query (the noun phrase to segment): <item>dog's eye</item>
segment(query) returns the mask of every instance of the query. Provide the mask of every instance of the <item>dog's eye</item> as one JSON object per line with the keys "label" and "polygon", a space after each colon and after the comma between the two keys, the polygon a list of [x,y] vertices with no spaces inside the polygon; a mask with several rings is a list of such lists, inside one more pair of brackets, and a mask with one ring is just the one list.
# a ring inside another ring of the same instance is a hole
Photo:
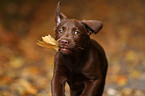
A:
{"label": "dog's eye", "polygon": [[61,29],[60,28],[59,33],[62,33],[64,31]]}
{"label": "dog's eye", "polygon": [[81,32],[75,31],[74,34],[77,35]]}

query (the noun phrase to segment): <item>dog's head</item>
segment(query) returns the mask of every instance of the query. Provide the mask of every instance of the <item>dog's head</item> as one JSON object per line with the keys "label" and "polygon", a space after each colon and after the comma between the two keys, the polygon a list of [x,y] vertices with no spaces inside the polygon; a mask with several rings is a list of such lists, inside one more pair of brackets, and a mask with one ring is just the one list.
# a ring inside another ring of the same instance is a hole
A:
{"label": "dog's head", "polygon": [[71,54],[72,52],[85,49],[89,43],[90,39],[90,35],[93,33],[95,33],[95,34],[99,32],[103,25],[101,21],[93,20],[81,20],[83,21],[72,19],[67,19],[67,18],[63,13],[59,12],[60,8],[60,2],[59,2],[56,9],[55,19],[56,23],[55,32],[55,39],[58,41],[60,50],[63,54]]}

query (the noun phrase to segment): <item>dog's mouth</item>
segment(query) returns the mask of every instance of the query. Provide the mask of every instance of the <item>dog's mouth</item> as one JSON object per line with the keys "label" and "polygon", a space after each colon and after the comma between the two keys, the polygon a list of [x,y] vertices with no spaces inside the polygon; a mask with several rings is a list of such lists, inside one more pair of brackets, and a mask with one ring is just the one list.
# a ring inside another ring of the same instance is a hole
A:
{"label": "dog's mouth", "polygon": [[66,54],[70,53],[69,54],[76,51],[83,50],[84,48],[76,46],[61,46],[60,44],[59,49],[62,53]]}
{"label": "dog's mouth", "polygon": [[72,53],[72,50],[66,46],[59,46],[59,51],[64,54],[68,54]]}
{"label": "dog's mouth", "polygon": [[71,50],[66,48],[60,48],[60,52],[61,51],[71,52]]}

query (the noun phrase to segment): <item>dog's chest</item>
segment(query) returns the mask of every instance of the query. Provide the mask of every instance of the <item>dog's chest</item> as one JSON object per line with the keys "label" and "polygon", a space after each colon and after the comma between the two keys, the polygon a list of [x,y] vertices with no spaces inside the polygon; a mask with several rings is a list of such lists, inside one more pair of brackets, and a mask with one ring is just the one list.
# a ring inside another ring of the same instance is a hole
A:
{"label": "dog's chest", "polygon": [[85,76],[82,74],[78,72],[70,72],[70,74],[68,76],[68,80],[67,81],[70,86],[71,89],[74,90],[72,89],[76,90],[80,90],[84,88],[84,80],[86,80]]}
{"label": "dog's chest", "polygon": [[86,76],[83,74],[81,69],[82,65],[84,62],[83,63],[84,59],[83,61],[81,60],[82,61],[77,60],[79,61],[74,60],[70,62],[68,63],[70,64],[66,63],[67,65],[67,72],[66,70],[68,80],[67,80],[69,84],[70,84],[72,88],[77,89],[78,88],[82,88],[83,86],[84,80],[87,80]]}

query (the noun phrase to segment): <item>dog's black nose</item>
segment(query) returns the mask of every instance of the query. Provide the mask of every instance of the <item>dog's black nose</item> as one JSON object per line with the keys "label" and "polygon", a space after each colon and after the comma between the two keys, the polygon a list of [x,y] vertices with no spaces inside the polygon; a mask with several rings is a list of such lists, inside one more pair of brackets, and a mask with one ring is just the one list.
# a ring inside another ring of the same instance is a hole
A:
{"label": "dog's black nose", "polygon": [[65,40],[60,40],[60,44],[63,45],[68,45],[69,41],[68,43],[68,40],[63,39]]}

